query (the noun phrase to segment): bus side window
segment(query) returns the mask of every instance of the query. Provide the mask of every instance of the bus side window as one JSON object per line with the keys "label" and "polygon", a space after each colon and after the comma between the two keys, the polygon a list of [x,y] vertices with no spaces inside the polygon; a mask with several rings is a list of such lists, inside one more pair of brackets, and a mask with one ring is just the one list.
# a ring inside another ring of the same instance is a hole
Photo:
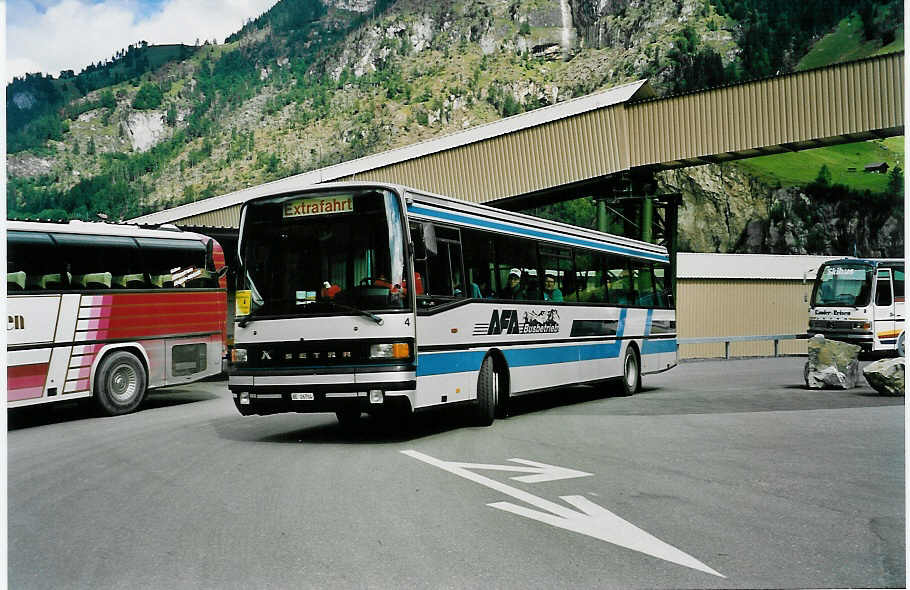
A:
{"label": "bus side window", "polygon": [[628,305],[632,303],[632,286],[628,260],[614,256],[608,256],[607,264],[608,298],[609,303],[620,305]]}
{"label": "bus side window", "polygon": [[656,300],[652,270],[651,264],[639,261],[633,261],[632,263],[634,278],[635,276],[634,284],[636,296],[636,305],[643,307],[656,307]]}
{"label": "bus side window", "polygon": [[184,240],[161,238],[137,238],[141,252],[141,257],[144,271],[153,287],[164,288],[187,286],[187,281],[193,280],[195,271],[205,269],[206,246],[201,242],[193,240]]}
{"label": "bus side window", "polygon": [[656,263],[653,266],[655,295],[656,297],[656,307],[665,308],[672,308],[672,290],[669,278],[670,273],[668,265],[663,263]]}
{"label": "bus side window", "polygon": [[[605,257],[602,253],[585,251],[578,249],[575,253],[575,259],[578,293],[578,302],[602,303],[607,300],[607,285],[604,272]],[[565,300],[572,300],[570,296],[566,296]]]}
{"label": "bus side window", "polygon": [[905,298],[904,289],[904,271],[901,269],[894,268],[892,277],[893,281],[894,300],[898,303],[903,303]]}
{"label": "bus side window", "polygon": [[[546,245],[539,245],[539,258],[542,269],[540,275],[537,293],[542,293],[542,299],[548,301],[577,301],[577,282],[575,278],[575,273],[572,250]],[[553,282],[548,282],[548,278]],[[552,289],[548,288],[552,285]]]}
{"label": "bus side window", "polygon": [[7,257],[8,291],[60,288],[67,282],[66,277],[57,246],[48,234],[39,232],[9,231],[7,235]]}
{"label": "bus side window", "polygon": [[461,239],[458,229],[428,223],[411,223],[411,235],[415,242],[415,276],[419,276],[423,291],[422,296],[425,305],[436,305],[435,298],[467,297],[464,286],[464,274],[462,268]]}
{"label": "bus side window", "polygon": [[[502,299],[525,300],[542,300],[541,277],[537,276],[538,263],[537,248],[533,241],[509,236],[496,236],[495,244],[496,279],[498,283],[494,297]],[[519,278],[518,283],[509,280],[512,274],[518,274]]]}
{"label": "bus side window", "polygon": [[492,242],[490,234],[476,230],[462,229],[462,241],[465,270],[467,275],[468,297],[475,298],[490,298],[495,287],[496,282],[494,277],[492,249]]}
{"label": "bus side window", "polygon": [[875,305],[880,306],[890,306],[893,302],[890,274],[887,270],[879,271],[876,288]]}
{"label": "bus side window", "polygon": [[[54,238],[60,246],[62,257],[71,276],[71,288],[92,290],[116,288],[134,288],[137,284],[144,285],[144,278],[139,260],[138,248],[133,238],[125,236],[102,236],[98,235],[88,236],[77,234],[54,234]],[[134,274],[139,274],[130,281],[129,277]]]}

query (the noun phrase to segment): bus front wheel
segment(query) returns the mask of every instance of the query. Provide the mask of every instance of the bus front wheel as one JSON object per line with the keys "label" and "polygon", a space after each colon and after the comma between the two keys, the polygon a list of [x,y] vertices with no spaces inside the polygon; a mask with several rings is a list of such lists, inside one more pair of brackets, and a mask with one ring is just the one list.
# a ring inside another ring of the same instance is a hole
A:
{"label": "bus front wheel", "polygon": [[477,399],[475,409],[475,423],[480,426],[488,426],[492,424],[496,415],[497,407],[499,403],[499,377],[495,370],[493,358],[489,356],[484,359],[481,367],[478,379],[477,394]]}
{"label": "bus front wheel", "polygon": [[622,382],[622,394],[628,396],[637,393],[641,388],[641,372],[639,358],[636,349],[631,345],[626,348],[623,359],[622,368],[623,372],[621,380]]}
{"label": "bus front wheel", "polygon": [[351,430],[359,426],[362,414],[359,410],[353,409],[344,409],[336,412],[336,417],[341,428],[347,430]]}
{"label": "bus front wheel", "polygon": [[96,372],[96,377],[94,387],[94,397],[96,404],[100,411],[107,415],[119,415],[135,411],[144,399],[147,386],[147,377],[144,366],[133,354],[123,351],[118,351],[104,357]]}

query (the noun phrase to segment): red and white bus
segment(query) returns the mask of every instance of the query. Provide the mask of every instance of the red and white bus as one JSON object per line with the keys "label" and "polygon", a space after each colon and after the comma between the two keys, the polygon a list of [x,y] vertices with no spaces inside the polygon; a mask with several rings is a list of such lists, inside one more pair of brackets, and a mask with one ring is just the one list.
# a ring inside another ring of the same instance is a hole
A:
{"label": "red and white bus", "polygon": [[109,416],[134,411],[143,401],[148,389],[192,382],[221,372],[226,342],[226,288],[224,252],[213,238],[174,229],[142,229],[137,226],[73,221],[66,223],[10,221],[7,226],[7,401],[10,408],[92,397],[101,411]]}

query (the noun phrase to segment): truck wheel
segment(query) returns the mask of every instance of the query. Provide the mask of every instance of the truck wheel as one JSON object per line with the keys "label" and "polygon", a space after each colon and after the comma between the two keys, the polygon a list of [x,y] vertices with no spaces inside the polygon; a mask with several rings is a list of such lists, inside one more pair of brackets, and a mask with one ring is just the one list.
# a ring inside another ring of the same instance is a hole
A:
{"label": "truck wheel", "polygon": [[898,339],[897,346],[897,352],[899,357],[905,357],[905,333],[901,333]]}
{"label": "truck wheel", "polygon": [[119,415],[135,411],[145,398],[148,379],[143,365],[134,354],[123,351],[117,351],[104,357],[96,372],[94,387],[94,399],[99,410],[107,416]]}
{"label": "truck wheel", "polygon": [[488,356],[483,360],[478,379],[477,394],[477,399],[475,409],[475,423],[479,426],[488,426],[493,423],[497,410],[499,394],[499,380],[498,376],[494,370],[494,362],[492,357]]}

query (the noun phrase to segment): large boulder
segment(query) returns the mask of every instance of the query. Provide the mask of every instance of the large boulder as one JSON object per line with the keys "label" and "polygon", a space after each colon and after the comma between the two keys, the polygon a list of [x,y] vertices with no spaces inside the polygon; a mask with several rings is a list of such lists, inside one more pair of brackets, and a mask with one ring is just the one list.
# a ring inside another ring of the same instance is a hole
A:
{"label": "large boulder", "polygon": [[862,348],[848,343],[826,339],[820,334],[808,339],[808,360],[805,367],[804,375],[806,386],[812,389],[836,388],[843,389],[849,389],[855,387],[859,374],[859,367],[858,354]]}
{"label": "large boulder", "polygon": [[863,374],[867,381],[875,390],[884,395],[905,395],[905,357],[891,359],[882,359],[869,364],[863,368]]}

